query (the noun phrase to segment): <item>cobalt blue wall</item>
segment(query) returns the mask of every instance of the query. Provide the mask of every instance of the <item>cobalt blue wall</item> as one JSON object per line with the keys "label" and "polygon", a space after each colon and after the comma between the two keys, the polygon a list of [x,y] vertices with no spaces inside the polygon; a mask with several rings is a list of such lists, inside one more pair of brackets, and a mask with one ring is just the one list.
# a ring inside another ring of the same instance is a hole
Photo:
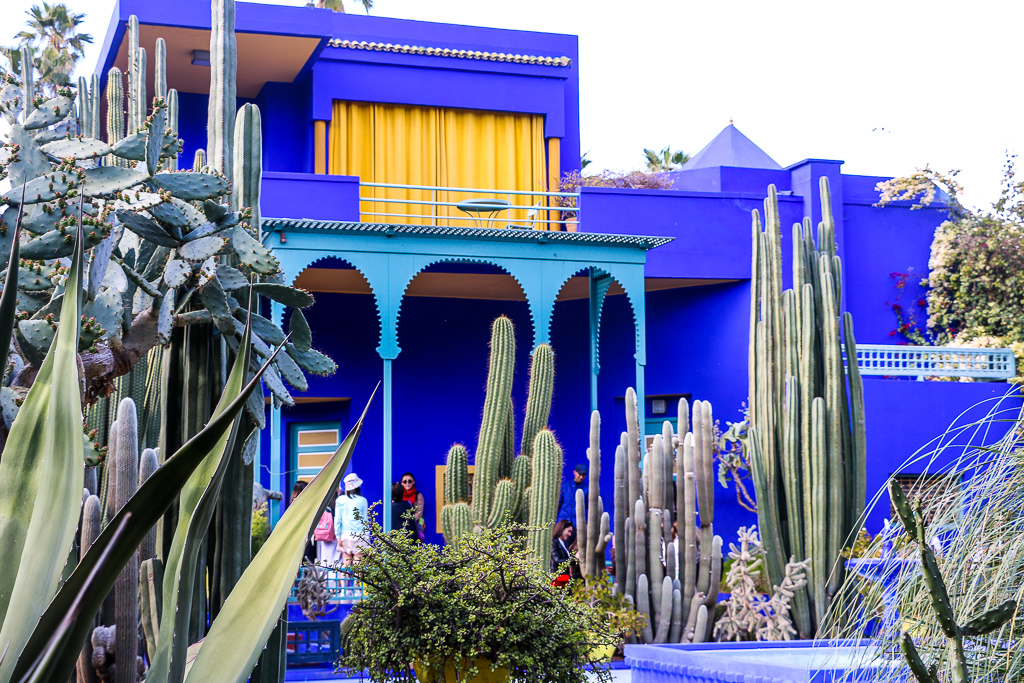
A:
{"label": "cobalt blue wall", "polygon": [[[925,461],[911,462],[913,455],[931,452],[941,444],[951,444],[959,446],[990,444],[1002,437],[1020,414],[1022,403],[1019,388],[1000,382],[942,382],[867,378],[864,382],[868,457],[868,474],[867,489],[869,500],[884,489],[888,477],[896,473],[915,474],[940,472],[963,453],[963,448],[949,448],[928,468]],[[871,510],[867,520],[868,531],[876,534],[882,527],[883,520],[890,517],[888,495],[881,493],[881,502]],[[999,416],[1004,421],[993,423],[988,431],[958,430],[985,417],[998,404],[1003,411]]]}

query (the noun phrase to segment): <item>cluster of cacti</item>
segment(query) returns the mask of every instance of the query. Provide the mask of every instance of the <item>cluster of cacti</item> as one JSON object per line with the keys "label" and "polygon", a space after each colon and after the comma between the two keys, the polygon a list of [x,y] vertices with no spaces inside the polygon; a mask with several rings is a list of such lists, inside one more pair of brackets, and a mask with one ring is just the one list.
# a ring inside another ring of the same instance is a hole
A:
{"label": "cluster of cacti", "polygon": [[445,504],[442,510],[442,527],[445,538],[450,541],[462,534],[495,527],[507,522],[528,524],[532,529],[527,540],[528,546],[539,560],[546,562],[550,556],[552,527],[557,512],[563,465],[562,451],[551,431],[547,429],[554,384],[554,353],[549,345],[541,344],[534,350],[530,370],[529,387],[519,455],[515,451],[515,413],[511,398],[515,356],[515,329],[510,319],[502,315],[492,324],[490,352],[485,400],[475,459],[471,502],[469,494],[468,451],[461,443],[452,446],[446,458]]}
{"label": "cluster of cacti", "polygon": [[[709,640],[712,632],[722,567],[721,553],[722,539],[713,532],[714,504],[714,483],[713,462],[715,447],[711,406],[709,402],[695,401],[691,423],[688,402],[681,398],[677,407],[678,434],[674,432],[670,421],[664,422],[662,433],[654,436],[650,451],[641,463],[640,425],[636,394],[630,388],[625,396],[627,432],[622,434],[616,452],[616,490],[622,489],[626,496],[620,509],[617,495],[615,515],[625,518],[625,552],[621,558],[616,554],[617,591],[633,599],[638,609],[656,629],[645,629],[642,635],[645,642],[703,642]],[[675,545],[671,545],[673,520],[679,533]]]}
{"label": "cluster of cacti", "polygon": [[[796,590],[792,602],[793,619],[801,638],[812,638],[842,587],[845,574],[840,552],[856,536],[864,508],[866,487],[865,435],[862,385],[857,366],[852,317],[847,312],[839,322],[842,299],[842,272],[837,250],[828,181],[820,178],[822,217],[814,240],[810,218],[793,226],[792,289],[782,291],[781,227],[775,188],[770,185],[763,229],[758,211],[753,211],[753,245],[749,371],[749,429],[746,444],[755,484],[759,524],[763,536],[767,573],[772,585],[782,585],[788,557],[811,558],[808,586]],[[848,368],[844,370],[844,343]]]}
{"label": "cluster of cacti", "polygon": [[[670,421],[664,421],[662,433],[654,436],[649,453],[643,453],[636,393],[631,387],[626,393],[626,431],[621,434],[614,461],[614,561],[616,593],[625,596],[647,620],[640,639],[648,643],[702,642],[711,639],[722,566],[722,539],[713,532],[714,502],[714,456],[716,447],[710,402],[694,402],[692,424],[688,402],[681,398],[677,407],[677,434]],[[611,542],[610,521],[600,494],[600,415],[593,411],[590,431],[588,504],[581,490],[576,495],[578,556],[585,578],[604,577],[606,543]],[[673,544],[673,523],[679,532]]]}
{"label": "cluster of cacti", "polygon": [[[948,640],[950,669],[954,683],[970,683],[969,658],[965,652],[964,638],[982,636],[996,631],[1013,618],[1018,606],[1017,601],[1011,599],[982,612],[962,625],[957,621],[951,599],[933,550],[926,535],[926,525],[919,500],[916,511],[911,505],[898,481],[892,478],[889,483],[889,491],[891,500],[908,538],[918,546],[921,564],[921,577],[929,594],[931,605],[942,632]],[[915,644],[911,633],[904,633],[901,642],[901,649],[912,672],[919,683],[939,683],[938,667],[934,664],[930,667],[925,664]]]}

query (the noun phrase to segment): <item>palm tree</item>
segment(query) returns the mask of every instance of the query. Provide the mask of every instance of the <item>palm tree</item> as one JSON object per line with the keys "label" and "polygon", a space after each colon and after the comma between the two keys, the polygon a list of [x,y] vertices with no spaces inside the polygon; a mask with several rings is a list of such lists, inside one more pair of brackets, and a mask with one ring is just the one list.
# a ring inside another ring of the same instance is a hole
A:
{"label": "palm tree", "polygon": [[659,153],[649,149],[644,149],[645,160],[648,172],[659,172],[675,170],[679,169],[690,159],[690,155],[680,150],[673,151],[670,146],[666,146]]}
{"label": "palm tree", "polygon": [[[320,8],[326,8],[338,12],[345,12],[343,0],[316,0],[316,6]],[[363,6],[367,13],[372,8],[373,0],[358,0]]]}
{"label": "palm tree", "polygon": [[30,17],[26,22],[27,30],[23,30],[14,36],[18,43],[15,48],[2,48],[11,62],[14,71],[20,73],[21,66],[17,48],[28,46],[35,69],[39,72],[39,86],[50,95],[55,94],[57,87],[69,85],[77,61],[84,55],[84,45],[94,41],[90,34],[78,32],[78,27],[84,22],[85,14],[71,12],[64,3],[50,4],[44,1],[41,6],[35,5],[25,13]]}

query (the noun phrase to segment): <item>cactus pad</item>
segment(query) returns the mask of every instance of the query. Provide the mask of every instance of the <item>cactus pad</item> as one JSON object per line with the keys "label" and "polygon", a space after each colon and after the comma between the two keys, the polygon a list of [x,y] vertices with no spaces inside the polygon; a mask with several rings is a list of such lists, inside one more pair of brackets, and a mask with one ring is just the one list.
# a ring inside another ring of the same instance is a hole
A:
{"label": "cactus pad", "polygon": [[304,352],[309,350],[311,346],[311,331],[307,321],[299,308],[293,309],[289,321],[289,326],[290,338],[296,349]]}
{"label": "cactus pad", "polygon": [[299,367],[285,350],[277,355],[276,360],[276,367],[282,378],[296,390],[304,392],[308,390],[308,382],[306,378]]}
{"label": "cactus pad", "polygon": [[66,172],[51,172],[32,179],[23,185],[14,186],[3,195],[4,199],[11,204],[17,204],[21,202],[24,193],[24,203],[29,204],[48,202],[73,190],[78,184],[78,179],[75,174]]}
{"label": "cactus pad", "polygon": [[232,246],[243,265],[258,273],[265,275],[273,275],[280,271],[280,265],[273,253],[257,240],[251,236],[242,224],[234,227],[231,233]]}
{"label": "cactus pad", "polygon": [[152,184],[159,189],[168,191],[177,198],[188,201],[201,201],[222,195],[230,191],[230,185],[226,178],[213,174],[190,172],[166,172],[154,174],[151,179]]}
{"label": "cactus pad", "polygon": [[164,276],[164,281],[168,287],[175,288],[179,287],[185,284],[192,275],[192,267],[187,263],[180,260],[171,260],[165,269]]}
{"label": "cactus pad", "polygon": [[178,250],[178,255],[182,258],[191,261],[204,261],[220,252],[227,244],[228,240],[218,234],[182,244]]}
{"label": "cactus pad", "polygon": [[100,140],[78,137],[80,138],[63,138],[41,145],[42,151],[48,155],[57,159],[63,159],[71,157],[78,159],[88,159],[103,156],[111,152],[111,148],[104,142]]}
{"label": "cactus pad", "polygon": [[301,367],[308,372],[322,376],[327,376],[332,374],[337,371],[337,364],[327,356],[312,348],[304,352],[300,352],[293,344],[289,343],[287,347],[289,354],[297,363]]}
{"label": "cactus pad", "polygon": [[178,247],[180,243],[180,232],[176,235],[172,232],[173,228],[167,228],[155,221],[139,213],[121,210],[116,212],[117,219],[126,227],[140,237],[159,245],[174,248]]}
{"label": "cactus pad", "polygon": [[238,270],[232,267],[221,264],[218,267],[218,275],[222,285],[226,291],[233,291],[248,286],[249,282]]}
{"label": "cactus pad", "polygon": [[73,99],[66,97],[56,97],[43,103],[30,114],[26,118],[23,126],[25,130],[35,130],[47,127],[63,120],[73,109]]}
{"label": "cactus pad", "polygon": [[85,169],[85,178],[82,192],[87,197],[100,196],[114,194],[135,186],[147,180],[148,175],[126,168],[113,166]]}
{"label": "cactus pad", "polygon": [[306,308],[314,304],[314,298],[310,293],[301,289],[279,284],[267,283],[257,283],[252,286],[253,293],[265,296],[279,303],[292,308]]}

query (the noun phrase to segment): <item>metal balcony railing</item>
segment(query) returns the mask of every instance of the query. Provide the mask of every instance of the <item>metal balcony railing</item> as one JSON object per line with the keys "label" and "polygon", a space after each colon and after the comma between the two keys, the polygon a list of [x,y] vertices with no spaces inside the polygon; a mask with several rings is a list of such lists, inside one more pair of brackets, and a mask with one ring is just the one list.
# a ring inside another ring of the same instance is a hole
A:
{"label": "metal balcony railing", "polygon": [[360,182],[360,218],[366,222],[476,227],[489,227],[510,229],[563,230],[575,231],[580,216],[579,193],[544,192]]}
{"label": "metal balcony railing", "polygon": [[[891,345],[857,344],[856,352],[858,369],[862,375],[899,376],[934,377],[968,377],[978,379],[1007,380],[1016,376],[1015,360],[1011,349],[951,348],[947,347]],[[844,349],[844,362],[848,362]]]}

